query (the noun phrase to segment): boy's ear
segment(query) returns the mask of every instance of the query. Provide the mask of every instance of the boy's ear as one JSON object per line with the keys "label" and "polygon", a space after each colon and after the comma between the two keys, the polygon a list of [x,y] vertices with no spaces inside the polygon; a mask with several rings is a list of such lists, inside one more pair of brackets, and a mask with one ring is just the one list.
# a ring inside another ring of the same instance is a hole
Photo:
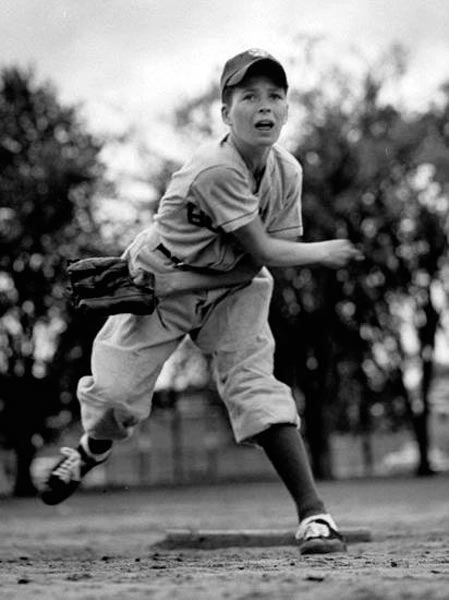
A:
{"label": "boy's ear", "polygon": [[227,104],[223,104],[221,108],[221,113],[222,119],[225,124],[229,126],[231,123],[229,115],[229,108]]}

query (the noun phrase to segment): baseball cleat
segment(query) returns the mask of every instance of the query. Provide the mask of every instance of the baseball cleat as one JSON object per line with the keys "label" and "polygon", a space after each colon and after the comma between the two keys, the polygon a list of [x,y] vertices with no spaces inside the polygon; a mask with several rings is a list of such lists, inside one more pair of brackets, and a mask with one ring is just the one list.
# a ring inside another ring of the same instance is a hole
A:
{"label": "baseball cleat", "polygon": [[294,538],[298,541],[300,554],[304,555],[311,554],[321,554],[346,551],[346,544],[343,537],[338,531],[336,524],[329,514],[317,514],[302,520]]}
{"label": "baseball cleat", "polygon": [[109,457],[110,451],[102,455],[100,460],[96,459],[92,456],[88,455],[83,445],[82,439],[77,449],[66,447],[61,448],[61,452],[64,456],[55,466],[51,472],[40,493],[40,497],[45,504],[52,505],[58,504],[73,494],[80,484],[83,477],[93,468],[104,462]]}

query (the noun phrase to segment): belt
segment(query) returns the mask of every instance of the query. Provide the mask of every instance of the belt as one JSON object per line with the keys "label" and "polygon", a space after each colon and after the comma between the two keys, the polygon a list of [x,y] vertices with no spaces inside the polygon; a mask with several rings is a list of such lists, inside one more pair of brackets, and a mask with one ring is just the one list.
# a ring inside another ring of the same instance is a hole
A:
{"label": "belt", "polygon": [[175,256],[161,243],[155,248],[155,249],[160,251],[166,258],[170,259],[175,266],[180,270],[193,272],[205,275],[217,275],[223,272],[211,268],[205,267],[198,267],[187,264],[181,259]]}
{"label": "belt", "polygon": [[156,250],[158,250],[166,257],[172,261],[175,265],[180,266],[183,264],[183,261],[177,257],[173,256],[169,250],[161,243],[156,247]]}

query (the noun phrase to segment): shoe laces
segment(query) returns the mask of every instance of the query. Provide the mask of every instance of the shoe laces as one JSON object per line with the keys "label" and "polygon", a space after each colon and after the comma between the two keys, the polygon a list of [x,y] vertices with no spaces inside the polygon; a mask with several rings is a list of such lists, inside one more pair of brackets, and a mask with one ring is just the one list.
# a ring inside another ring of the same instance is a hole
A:
{"label": "shoe laces", "polygon": [[66,484],[72,480],[78,481],[81,480],[81,470],[82,458],[80,454],[76,449],[67,447],[61,448],[61,453],[66,457],[54,471],[53,475],[59,478]]}

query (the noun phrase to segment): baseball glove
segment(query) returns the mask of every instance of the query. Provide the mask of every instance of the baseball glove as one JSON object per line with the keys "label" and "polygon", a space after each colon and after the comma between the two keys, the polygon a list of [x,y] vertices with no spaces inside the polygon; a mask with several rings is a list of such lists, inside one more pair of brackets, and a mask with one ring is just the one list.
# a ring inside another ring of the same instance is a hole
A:
{"label": "baseball glove", "polygon": [[77,260],[70,263],[67,269],[70,284],[68,290],[71,301],[75,309],[84,315],[95,316],[107,316],[120,313],[131,313],[140,315],[151,314],[154,310],[157,303],[154,291],[154,274],[140,269],[134,278],[130,274],[127,261],[116,257],[96,257]]}

